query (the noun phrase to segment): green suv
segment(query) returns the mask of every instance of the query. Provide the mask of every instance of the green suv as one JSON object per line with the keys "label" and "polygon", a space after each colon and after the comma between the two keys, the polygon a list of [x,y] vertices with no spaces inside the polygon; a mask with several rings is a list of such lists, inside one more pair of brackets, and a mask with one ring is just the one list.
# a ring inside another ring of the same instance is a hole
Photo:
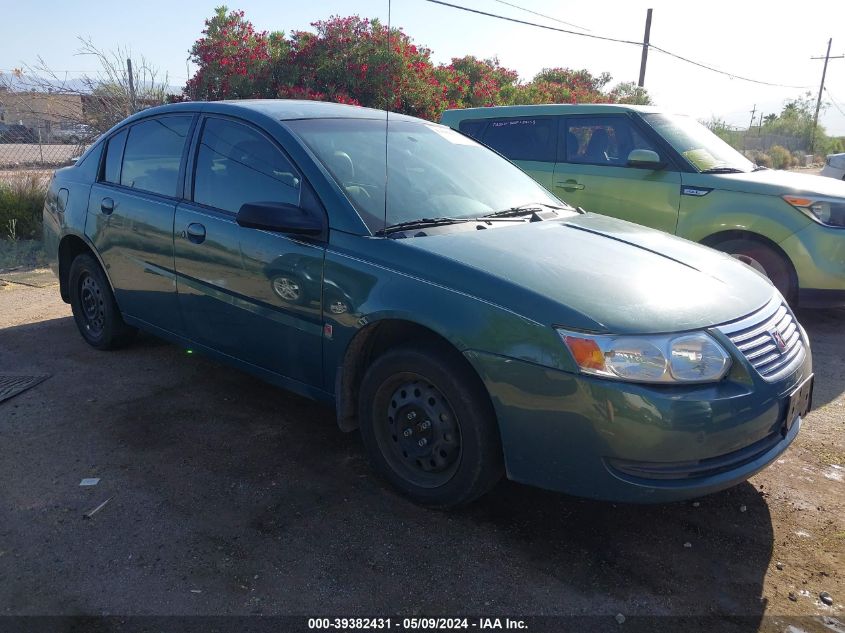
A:
{"label": "green suv", "polygon": [[572,205],[665,231],[730,254],[768,276],[793,306],[818,307],[845,305],[845,183],[809,175],[767,169],[755,165],[693,119],[646,107],[614,105],[542,105],[480,108],[446,111],[440,121],[489,146],[514,162],[545,187]]}
{"label": "green suv", "polygon": [[398,489],[419,502],[441,506],[465,503],[490,489],[501,477],[590,497],[631,501],[664,501],[701,495],[735,485],[775,460],[792,442],[810,405],[813,377],[809,340],[782,297],[766,278],[724,254],[645,227],[570,208],[501,156],[446,126],[380,111],[325,102],[259,101],[174,104],[137,113],[105,134],[72,166],[55,172],[44,208],[45,245],[82,338],[94,348],[106,350],[128,345],[138,328],[205,354],[277,385],[335,406],[341,430],[359,430],[374,467]]}

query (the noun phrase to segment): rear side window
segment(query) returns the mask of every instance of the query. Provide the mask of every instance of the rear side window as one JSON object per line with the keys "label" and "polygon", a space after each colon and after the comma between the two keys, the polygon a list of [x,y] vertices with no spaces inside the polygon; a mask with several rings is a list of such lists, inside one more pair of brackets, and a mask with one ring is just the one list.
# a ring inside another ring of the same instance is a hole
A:
{"label": "rear side window", "polygon": [[204,124],[196,161],[193,200],[198,203],[234,213],[238,212],[243,204],[253,202],[270,202],[299,204],[301,185],[301,178],[288,160],[272,142],[256,130],[246,125],[224,119],[208,118]]}
{"label": "rear side window", "polygon": [[106,157],[104,163],[102,180],[114,184],[119,184],[122,159],[127,136],[127,131],[123,130],[109,139],[106,149]]}
{"label": "rear side window", "polygon": [[524,160],[548,162],[555,162],[556,158],[557,130],[557,120],[553,118],[517,117],[513,118],[490,121],[482,137],[482,142],[512,160]]}
{"label": "rear side window", "polygon": [[459,127],[460,132],[470,137],[480,141],[482,134],[487,123],[487,120],[465,120],[460,122]]}
{"label": "rear side window", "polygon": [[144,121],[131,127],[126,141],[120,183],[125,186],[140,190],[167,196],[176,196],[179,170],[186,139],[193,118],[189,115],[159,117]]}
{"label": "rear side window", "polygon": [[629,153],[635,149],[646,149],[662,154],[652,143],[643,136],[627,117],[617,116],[615,117],[596,117],[568,118],[563,127],[565,137],[562,144],[565,148],[565,162],[617,166],[626,166]]}

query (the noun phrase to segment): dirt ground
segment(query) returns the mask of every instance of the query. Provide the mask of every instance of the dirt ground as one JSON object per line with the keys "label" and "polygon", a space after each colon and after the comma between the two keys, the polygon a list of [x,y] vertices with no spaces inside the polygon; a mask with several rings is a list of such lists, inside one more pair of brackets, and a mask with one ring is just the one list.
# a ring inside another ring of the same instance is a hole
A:
{"label": "dirt ground", "polygon": [[[0,288],[0,373],[51,374],[45,382],[0,405],[0,615],[61,614],[211,615],[288,614],[311,615],[599,615],[623,632],[613,617],[623,613],[630,625],[639,616],[715,616],[736,631],[843,631],[845,616],[845,311],[800,312],[812,340],[816,375],[815,406],[792,447],[771,467],[734,489],[689,502],[651,506],[631,506],[592,502],[503,482],[487,497],[460,511],[445,514],[417,507],[392,492],[368,467],[357,435],[338,432],[331,410],[262,383],[245,374],[145,335],[121,352],[99,353],[84,344],[55,285],[39,288],[12,282]],[[700,630],[693,625],[660,618],[650,630]],[[97,486],[79,487],[81,478],[100,477]],[[108,503],[89,520],[82,516],[108,499]],[[821,591],[833,596],[832,607],[819,600]]]}

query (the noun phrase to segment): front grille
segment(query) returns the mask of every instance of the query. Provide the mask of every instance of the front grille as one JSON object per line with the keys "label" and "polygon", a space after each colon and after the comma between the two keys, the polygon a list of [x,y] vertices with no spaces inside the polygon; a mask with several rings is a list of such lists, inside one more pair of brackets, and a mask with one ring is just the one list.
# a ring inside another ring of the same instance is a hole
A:
{"label": "front grille", "polygon": [[779,297],[774,299],[762,309],[755,313],[738,321],[717,328],[726,335],[765,380],[774,381],[794,370],[805,358],[806,352],[801,330],[791,311]]}

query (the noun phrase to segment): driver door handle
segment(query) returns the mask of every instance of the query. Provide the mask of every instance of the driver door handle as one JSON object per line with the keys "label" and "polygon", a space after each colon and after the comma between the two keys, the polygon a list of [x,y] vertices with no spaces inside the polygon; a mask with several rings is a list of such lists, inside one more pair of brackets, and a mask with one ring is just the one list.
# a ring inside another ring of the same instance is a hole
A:
{"label": "driver door handle", "polygon": [[114,201],[111,197],[107,197],[102,199],[101,204],[101,212],[105,215],[111,215],[115,207]]}

